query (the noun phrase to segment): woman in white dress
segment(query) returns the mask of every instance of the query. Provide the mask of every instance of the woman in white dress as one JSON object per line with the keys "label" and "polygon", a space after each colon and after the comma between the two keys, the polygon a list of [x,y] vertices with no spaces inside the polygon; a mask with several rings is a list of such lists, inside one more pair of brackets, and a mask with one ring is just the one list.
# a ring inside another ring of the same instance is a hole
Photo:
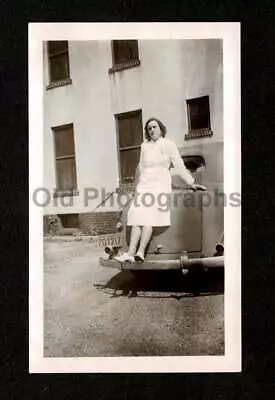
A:
{"label": "woman in white dress", "polygon": [[[186,167],[179,153],[176,145],[173,141],[166,138],[166,128],[161,121],[155,118],[150,118],[145,125],[145,140],[141,146],[140,160],[138,168],[139,176],[134,197],[129,209],[127,219],[127,225],[132,226],[130,239],[130,243],[128,251],[119,256],[115,257],[116,260],[122,262],[128,261],[132,262],[136,261],[143,262],[145,250],[152,236],[153,227],[158,226],[170,226],[170,209],[167,207],[163,207],[163,200],[166,200],[166,206],[168,198],[172,190],[170,170],[172,164],[176,169],[181,178],[194,190],[203,189],[201,185],[194,184],[194,179]],[[138,251],[136,251],[139,243]]]}

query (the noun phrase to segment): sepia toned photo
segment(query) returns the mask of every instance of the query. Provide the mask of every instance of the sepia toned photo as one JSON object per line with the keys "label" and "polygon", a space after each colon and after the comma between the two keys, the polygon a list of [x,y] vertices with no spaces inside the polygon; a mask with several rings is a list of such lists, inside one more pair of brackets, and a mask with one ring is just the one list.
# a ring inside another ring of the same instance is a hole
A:
{"label": "sepia toned photo", "polygon": [[29,24],[30,95],[30,372],[175,372],[240,371],[240,314],[240,215],[241,201],[240,178],[240,159],[239,24]]}

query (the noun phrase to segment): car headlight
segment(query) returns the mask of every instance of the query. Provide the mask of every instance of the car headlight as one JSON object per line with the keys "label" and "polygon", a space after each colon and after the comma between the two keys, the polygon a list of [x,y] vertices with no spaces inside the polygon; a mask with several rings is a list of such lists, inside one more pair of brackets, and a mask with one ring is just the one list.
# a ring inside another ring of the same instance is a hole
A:
{"label": "car headlight", "polygon": [[120,222],[119,221],[116,225],[116,228],[118,232],[121,232],[123,229],[123,224]]}

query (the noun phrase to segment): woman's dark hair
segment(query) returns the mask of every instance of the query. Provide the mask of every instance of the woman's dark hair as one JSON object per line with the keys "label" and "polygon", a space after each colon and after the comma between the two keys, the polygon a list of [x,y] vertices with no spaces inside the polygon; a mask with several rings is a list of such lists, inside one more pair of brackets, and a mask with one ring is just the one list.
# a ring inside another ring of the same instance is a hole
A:
{"label": "woman's dark hair", "polygon": [[166,126],[158,119],[156,118],[151,117],[153,118],[149,118],[145,124],[145,129],[144,127],[145,133],[145,138],[149,141],[151,141],[151,138],[148,131],[148,124],[153,121],[156,121],[158,124],[160,128],[162,137],[166,137],[165,136],[167,132]]}

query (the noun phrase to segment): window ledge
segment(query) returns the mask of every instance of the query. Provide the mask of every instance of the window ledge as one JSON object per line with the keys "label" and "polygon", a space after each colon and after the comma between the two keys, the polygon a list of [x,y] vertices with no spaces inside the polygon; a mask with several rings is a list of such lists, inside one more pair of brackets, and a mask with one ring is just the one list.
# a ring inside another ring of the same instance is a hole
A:
{"label": "window ledge", "polygon": [[79,191],[77,190],[63,190],[65,191],[59,190],[55,190],[53,194],[53,196],[54,198],[59,197],[64,197],[75,196],[79,196]]}
{"label": "window ledge", "polygon": [[113,67],[109,68],[109,74],[110,74],[121,71],[126,69],[130,69],[140,65],[140,60],[133,60],[131,61],[119,64],[114,65]]}
{"label": "window ledge", "polygon": [[64,86],[66,86],[72,84],[72,80],[71,78],[67,78],[67,79],[60,80],[58,81],[50,82],[48,86],[47,84],[46,90],[48,90],[59,87]]}
{"label": "window ledge", "polygon": [[185,140],[189,140],[194,139],[205,137],[212,137],[214,132],[209,129],[200,129],[198,130],[193,130],[188,132],[185,136]]}

